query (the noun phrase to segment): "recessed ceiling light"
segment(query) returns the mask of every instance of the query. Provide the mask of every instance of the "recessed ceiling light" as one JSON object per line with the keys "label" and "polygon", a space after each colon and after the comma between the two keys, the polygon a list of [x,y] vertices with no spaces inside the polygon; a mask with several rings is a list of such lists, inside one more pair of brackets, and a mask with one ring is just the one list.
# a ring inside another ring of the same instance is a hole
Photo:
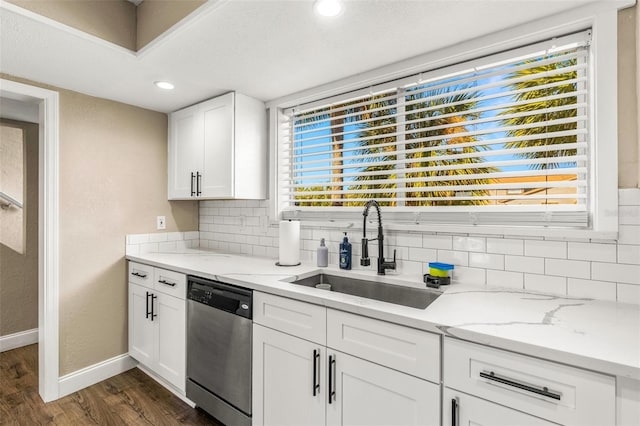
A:
{"label": "recessed ceiling light", "polygon": [[174,89],[174,85],[172,83],[165,81],[155,81],[154,84],[159,88],[166,90],[170,90]]}
{"label": "recessed ceiling light", "polygon": [[340,14],[342,10],[342,6],[339,0],[316,0],[314,4],[314,8],[315,12],[319,15],[328,17],[332,17],[336,16]]}

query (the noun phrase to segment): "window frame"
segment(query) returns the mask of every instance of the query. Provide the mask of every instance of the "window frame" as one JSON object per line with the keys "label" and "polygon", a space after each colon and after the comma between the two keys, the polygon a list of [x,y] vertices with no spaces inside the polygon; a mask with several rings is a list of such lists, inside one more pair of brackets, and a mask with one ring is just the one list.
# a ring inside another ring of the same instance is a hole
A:
{"label": "window frame", "polygon": [[[510,29],[498,32],[444,49],[429,53],[322,86],[268,102],[270,122],[270,163],[272,172],[270,176],[270,200],[269,217],[273,223],[282,217],[283,203],[279,198],[280,190],[278,149],[280,145],[278,131],[284,109],[353,91],[422,71],[451,66],[567,34],[592,29],[592,39],[589,51],[589,72],[593,77],[589,80],[590,108],[589,132],[593,142],[589,154],[591,167],[589,177],[589,211],[591,215],[591,227],[587,229],[567,228],[541,225],[533,226],[519,226],[452,224],[438,222],[428,223],[417,214],[414,221],[399,217],[389,209],[384,210],[386,229],[411,231],[446,232],[497,235],[522,235],[569,238],[573,237],[609,240],[617,238],[618,217],[617,52],[617,9],[631,3],[622,1],[611,4],[596,3]],[[303,220],[305,225],[315,226],[360,228],[362,215],[352,209],[344,212],[329,211],[296,213],[293,217]]]}

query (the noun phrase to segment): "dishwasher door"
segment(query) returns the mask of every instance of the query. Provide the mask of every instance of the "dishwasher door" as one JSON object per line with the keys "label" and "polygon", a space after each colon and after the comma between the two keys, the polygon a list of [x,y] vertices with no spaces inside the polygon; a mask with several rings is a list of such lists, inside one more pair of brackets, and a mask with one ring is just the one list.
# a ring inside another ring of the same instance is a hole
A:
{"label": "dishwasher door", "polygon": [[[190,295],[192,286],[201,286],[200,294],[207,294],[198,300],[187,299],[187,378],[246,414],[251,416],[251,358],[252,348],[251,291],[220,283],[200,282],[196,283],[190,282]],[[227,311],[247,310],[249,308],[248,318]],[[229,288],[234,290],[229,292]]]}

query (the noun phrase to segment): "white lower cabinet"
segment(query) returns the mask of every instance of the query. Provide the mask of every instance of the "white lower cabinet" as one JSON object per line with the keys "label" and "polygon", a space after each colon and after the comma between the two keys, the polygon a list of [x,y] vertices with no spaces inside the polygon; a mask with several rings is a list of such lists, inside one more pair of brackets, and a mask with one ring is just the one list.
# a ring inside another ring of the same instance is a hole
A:
{"label": "white lower cabinet", "polygon": [[[254,292],[254,303],[258,310],[254,316],[253,365],[253,425],[373,425],[412,425],[435,426],[440,424],[440,386],[436,384],[383,365],[361,358],[364,353],[348,354],[324,345],[324,336],[339,333],[339,330],[328,329],[321,321],[336,314],[342,318],[342,313],[286,298]],[[357,322],[363,331],[378,330],[377,346],[371,348],[373,352],[382,352],[387,342],[395,345],[397,335],[388,335],[380,321],[362,317]],[[439,362],[439,345],[432,359]],[[279,323],[291,335],[271,327],[278,327]],[[403,332],[393,326],[393,333]],[[293,317],[300,319],[288,325]]]}
{"label": "white lower cabinet", "polygon": [[[186,279],[184,275],[156,268],[148,267],[155,270],[155,275],[160,281],[155,283],[149,280],[142,285],[129,281],[129,355],[183,393],[185,389],[186,367],[186,303],[183,294],[181,298],[165,293],[173,291],[177,287],[185,288],[183,283]],[[141,265],[131,262],[129,267],[130,275],[138,273]],[[165,275],[171,275],[176,278],[173,282],[165,279]]]}
{"label": "white lower cabinet", "polygon": [[440,417],[439,412],[440,390],[439,385],[339,352],[333,352],[328,348],[328,357],[331,364],[331,386],[327,389],[333,394],[327,406],[327,425],[361,425],[376,426],[399,425],[439,425]]}
{"label": "white lower cabinet", "polygon": [[443,426],[550,426],[557,425],[536,417],[472,396],[446,388],[443,393]]}
{"label": "white lower cabinet", "polygon": [[326,380],[326,349],[322,346],[254,323],[253,328],[253,407],[252,411],[253,425],[296,426],[304,425],[313,426],[325,426]]}
{"label": "white lower cabinet", "polygon": [[[616,425],[616,398],[614,377],[502,350],[446,337],[444,341],[443,360],[445,395],[455,392],[476,397],[478,401],[460,396],[460,421],[455,425],[480,424],[505,425],[552,424],[584,426]],[[444,425],[455,424],[446,420],[451,418],[451,410],[445,409],[453,397],[444,396]],[[519,423],[504,420],[517,417],[512,416],[521,416],[523,420]],[[529,417],[536,420],[527,422]]]}

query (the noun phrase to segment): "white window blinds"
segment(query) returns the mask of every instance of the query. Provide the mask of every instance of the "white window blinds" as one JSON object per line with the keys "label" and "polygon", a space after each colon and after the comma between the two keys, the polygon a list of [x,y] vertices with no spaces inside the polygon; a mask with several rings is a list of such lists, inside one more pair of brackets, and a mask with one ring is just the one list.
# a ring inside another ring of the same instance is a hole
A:
{"label": "white window blinds", "polygon": [[422,212],[422,219],[445,222],[501,223],[505,220],[531,224],[551,222],[565,226],[586,226],[588,222],[589,132],[589,30],[472,61],[431,71],[283,111],[280,133],[280,201],[287,217],[293,212],[338,212],[358,209],[374,197],[387,211],[410,212],[412,222]]}

